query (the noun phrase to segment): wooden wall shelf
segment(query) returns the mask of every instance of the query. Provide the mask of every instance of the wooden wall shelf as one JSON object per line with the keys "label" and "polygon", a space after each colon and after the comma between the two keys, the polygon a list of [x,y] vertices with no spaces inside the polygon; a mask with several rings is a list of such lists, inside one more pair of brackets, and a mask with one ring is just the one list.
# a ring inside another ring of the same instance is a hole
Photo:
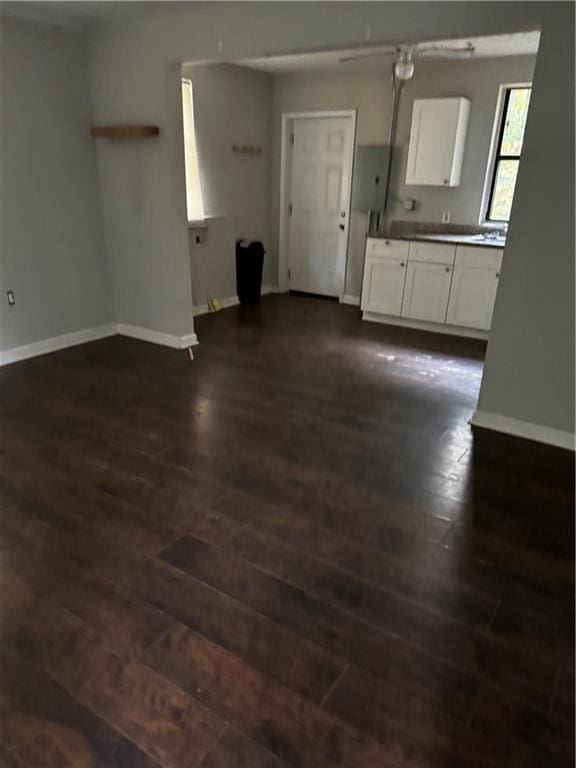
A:
{"label": "wooden wall shelf", "polygon": [[159,135],[160,130],[158,126],[150,125],[120,125],[116,126],[92,126],[90,130],[92,137],[96,138],[119,139],[137,139],[155,137]]}

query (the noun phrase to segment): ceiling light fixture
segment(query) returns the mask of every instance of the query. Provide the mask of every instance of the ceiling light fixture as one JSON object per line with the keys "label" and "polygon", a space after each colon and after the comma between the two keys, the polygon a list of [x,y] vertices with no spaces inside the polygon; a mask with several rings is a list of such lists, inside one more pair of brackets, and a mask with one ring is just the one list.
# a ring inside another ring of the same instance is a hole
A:
{"label": "ceiling light fixture", "polygon": [[412,53],[409,51],[403,51],[394,66],[394,74],[397,79],[404,81],[411,79],[414,74],[414,63],[412,59]]}

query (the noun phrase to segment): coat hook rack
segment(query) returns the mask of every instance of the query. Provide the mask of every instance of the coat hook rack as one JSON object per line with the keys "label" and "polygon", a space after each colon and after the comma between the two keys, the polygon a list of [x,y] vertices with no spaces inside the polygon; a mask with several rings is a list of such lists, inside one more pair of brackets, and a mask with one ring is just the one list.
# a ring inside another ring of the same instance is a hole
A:
{"label": "coat hook rack", "polygon": [[231,147],[234,153],[243,154],[261,154],[262,150],[262,147],[257,145],[241,145],[235,144]]}

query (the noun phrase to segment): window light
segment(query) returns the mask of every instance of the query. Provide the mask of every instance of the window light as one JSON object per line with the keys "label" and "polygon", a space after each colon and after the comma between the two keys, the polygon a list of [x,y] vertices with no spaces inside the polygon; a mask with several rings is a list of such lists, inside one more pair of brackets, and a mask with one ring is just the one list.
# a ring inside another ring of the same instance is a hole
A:
{"label": "window light", "polygon": [[196,142],[194,118],[193,90],[191,80],[182,79],[183,123],[185,158],[187,217],[189,222],[203,220],[205,216],[202,194]]}

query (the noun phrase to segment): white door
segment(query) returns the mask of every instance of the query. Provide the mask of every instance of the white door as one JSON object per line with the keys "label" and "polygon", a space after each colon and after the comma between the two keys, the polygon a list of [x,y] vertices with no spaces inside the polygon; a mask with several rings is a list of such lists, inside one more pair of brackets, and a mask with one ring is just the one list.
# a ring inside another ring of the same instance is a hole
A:
{"label": "white door", "polygon": [[340,297],[343,293],[348,239],[354,131],[354,117],[315,117],[311,118],[298,118],[293,121],[293,137],[291,172],[291,190],[289,194],[288,263],[290,289],[329,296]]}
{"label": "white door", "polygon": [[445,323],[452,276],[452,267],[442,264],[419,262],[413,262],[408,264],[402,310],[402,317],[439,323]]}
{"label": "white door", "polygon": [[364,312],[376,312],[393,316],[400,316],[404,291],[406,272],[406,260],[401,258],[375,258],[366,260],[361,307]]}
{"label": "white door", "polygon": [[499,274],[498,268],[484,269],[468,266],[455,266],[454,273],[447,315],[447,322],[455,325],[486,330],[490,329],[492,316],[498,284]]}

